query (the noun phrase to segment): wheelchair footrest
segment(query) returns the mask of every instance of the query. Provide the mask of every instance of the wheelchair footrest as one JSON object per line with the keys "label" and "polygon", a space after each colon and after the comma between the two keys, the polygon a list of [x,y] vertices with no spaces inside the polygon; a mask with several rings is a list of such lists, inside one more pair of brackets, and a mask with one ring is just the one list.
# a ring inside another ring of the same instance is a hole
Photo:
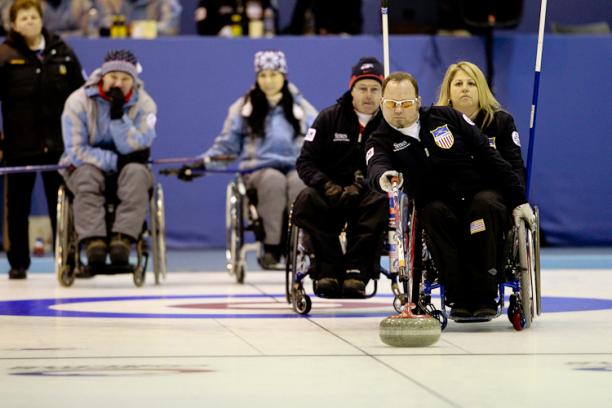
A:
{"label": "wheelchair footrest", "polygon": [[105,275],[126,274],[130,274],[134,273],[136,267],[133,264],[121,265],[103,264],[105,265],[88,266],[90,265],[84,266],[79,270],[75,276],[78,278],[90,278],[96,275]]}
{"label": "wheelchair footrest", "polygon": [[492,317],[449,317],[449,319],[454,321],[458,323],[471,323],[488,322],[490,321],[494,318]]}

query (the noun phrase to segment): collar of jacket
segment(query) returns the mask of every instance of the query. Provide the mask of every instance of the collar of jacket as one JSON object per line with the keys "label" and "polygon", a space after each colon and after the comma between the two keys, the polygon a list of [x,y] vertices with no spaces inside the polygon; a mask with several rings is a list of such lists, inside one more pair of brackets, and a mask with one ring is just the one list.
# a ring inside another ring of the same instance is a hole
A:
{"label": "collar of jacket", "polygon": [[[101,97],[106,100],[110,102],[110,97],[104,92],[103,87],[103,83],[101,80],[98,84],[98,92]],[[132,88],[127,95],[123,96],[126,103],[128,103],[130,100],[133,94],[134,88]]]}
{"label": "collar of jacket", "polygon": [[[89,77],[84,85],[83,84],[84,91],[87,97],[93,98],[97,96],[103,99],[108,100],[100,91],[101,88],[99,84],[103,76],[100,73],[100,69],[96,69]],[[129,100],[127,100],[125,106],[131,106],[137,103],[139,96],[142,83],[137,82],[132,89]]]}
{"label": "collar of jacket", "polygon": [[[36,52],[30,49],[27,44],[24,37],[19,33],[11,29],[7,35],[5,42],[8,45],[16,49],[20,52],[25,55],[30,55],[35,56]],[[45,45],[44,54],[46,54],[46,50],[57,45],[60,40],[60,37],[54,34],[50,33],[47,29],[43,27],[42,31],[45,41]]]}

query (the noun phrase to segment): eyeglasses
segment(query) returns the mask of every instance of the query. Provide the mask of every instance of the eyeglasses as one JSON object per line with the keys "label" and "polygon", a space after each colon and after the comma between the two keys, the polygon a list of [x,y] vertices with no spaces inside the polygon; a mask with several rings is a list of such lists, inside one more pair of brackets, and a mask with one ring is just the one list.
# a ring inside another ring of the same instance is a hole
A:
{"label": "eyeglasses", "polygon": [[416,99],[412,99],[398,100],[383,98],[382,100],[383,106],[389,109],[395,109],[399,106],[400,106],[404,109],[408,109],[415,105],[416,104],[418,100]]}

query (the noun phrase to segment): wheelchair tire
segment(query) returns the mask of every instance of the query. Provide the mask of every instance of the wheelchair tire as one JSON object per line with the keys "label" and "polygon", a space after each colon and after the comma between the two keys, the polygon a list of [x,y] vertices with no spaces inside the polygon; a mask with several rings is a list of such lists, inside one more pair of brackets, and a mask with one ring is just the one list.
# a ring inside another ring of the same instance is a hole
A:
{"label": "wheelchair tire", "polygon": [[298,237],[299,229],[294,225],[290,226],[289,239],[289,244],[286,261],[286,272],[285,279],[286,299],[288,304],[292,304],[293,300],[293,290],[295,282],[296,263],[298,247]]}
{"label": "wheelchair tire", "polygon": [[243,284],[244,283],[245,273],[245,269],[244,265],[241,265],[237,267],[236,274],[236,279],[237,283]]}
{"label": "wheelchair tire", "polygon": [[[520,313],[515,313],[512,320],[513,325],[517,330],[517,325],[521,325],[524,328],[529,328],[535,315],[535,307],[536,303],[535,294],[535,243],[533,238],[533,234],[522,222],[519,227],[519,258],[520,274],[519,278],[520,286],[520,299],[519,306]],[[523,318],[516,317],[520,314]]]}
{"label": "wheelchair tire", "polygon": [[159,284],[161,279],[165,280],[167,271],[166,247],[165,242],[165,218],[164,195],[162,186],[159,182],[155,187],[152,195],[150,201],[151,238],[153,261],[153,269],[155,280],[155,284]]}
{"label": "wheelchair tire", "polygon": [[312,307],[312,301],[305,291],[301,280],[297,280],[298,272],[306,276],[310,263],[310,259],[302,244],[304,230],[292,224],[289,235],[289,251],[287,256],[286,273],[286,293],[288,303],[292,304],[293,310],[297,313],[304,315],[308,314]]}
{"label": "wheelchair tire", "polygon": [[302,315],[308,314],[311,310],[312,306],[312,302],[309,295],[305,294],[303,290],[299,291],[295,291],[297,292],[293,297],[293,309],[298,313]]}
{"label": "wheelchair tire", "polygon": [[59,186],[57,202],[57,221],[55,245],[55,271],[58,282],[63,287],[69,287],[74,283],[75,277],[75,262],[76,238],[73,229],[72,210],[67,195],[66,186]]}
{"label": "wheelchair tire", "polygon": [[145,268],[140,263],[134,268],[133,275],[133,281],[135,286],[138,287],[142,287],[145,281]]}
{"label": "wheelchair tire", "polygon": [[238,283],[244,283],[244,266],[241,273],[240,266],[243,264],[240,258],[241,249],[243,245],[244,234],[243,227],[243,206],[237,186],[235,182],[230,182],[227,187],[226,192],[226,248],[226,255],[227,267],[229,274],[235,276]]}
{"label": "wheelchair tire", "polygon": [[534,207],[535,220],[535,224],[536,228],[534,235],[534,249],[535,269],[534,282],[536,303],[535,312],[538,317],[541,313],[542,309],[541,304],[541,288],[540,253],[540,238],[539,215],[539,211],[538,207]]}

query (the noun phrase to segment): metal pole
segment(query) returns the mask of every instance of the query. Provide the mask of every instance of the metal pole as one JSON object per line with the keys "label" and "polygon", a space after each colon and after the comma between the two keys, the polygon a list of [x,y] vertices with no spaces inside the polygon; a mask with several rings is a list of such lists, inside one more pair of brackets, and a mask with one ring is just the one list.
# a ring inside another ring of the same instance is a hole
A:
{"label": "metal pole", "polygon": [[389,74],[389,39],[388,22],[388,18],[389,0],[381,0],[382,29],[383,43],[383,54],[384,74],[386,78]]}
{"label": "metal pole", "polygon": [[[56,165],[33,165],[0,167],[0,175],[9,174],[26,173],[42,171],[57,171],[69,168],[68,165]],[[149,160],[149,164],[155,165],[172,164],[188,164],[197,161],[198,157],[192,157],[160,158],[162,159]]]}
{"label": "metal pole", "polygon": [[543,39],[545,27],[547,0],[542,0],[541,5],[539,26],[536,57],[534,79],[534,85],[533,94],[530,117],[530,125],[528,151],[526,170],[526,193],[528,199],[529,197],[531,184],[531,180],[533,159],[533,155],[535,140],[535,131],[537,107],[541,69],[541,65],[543,46]]}

